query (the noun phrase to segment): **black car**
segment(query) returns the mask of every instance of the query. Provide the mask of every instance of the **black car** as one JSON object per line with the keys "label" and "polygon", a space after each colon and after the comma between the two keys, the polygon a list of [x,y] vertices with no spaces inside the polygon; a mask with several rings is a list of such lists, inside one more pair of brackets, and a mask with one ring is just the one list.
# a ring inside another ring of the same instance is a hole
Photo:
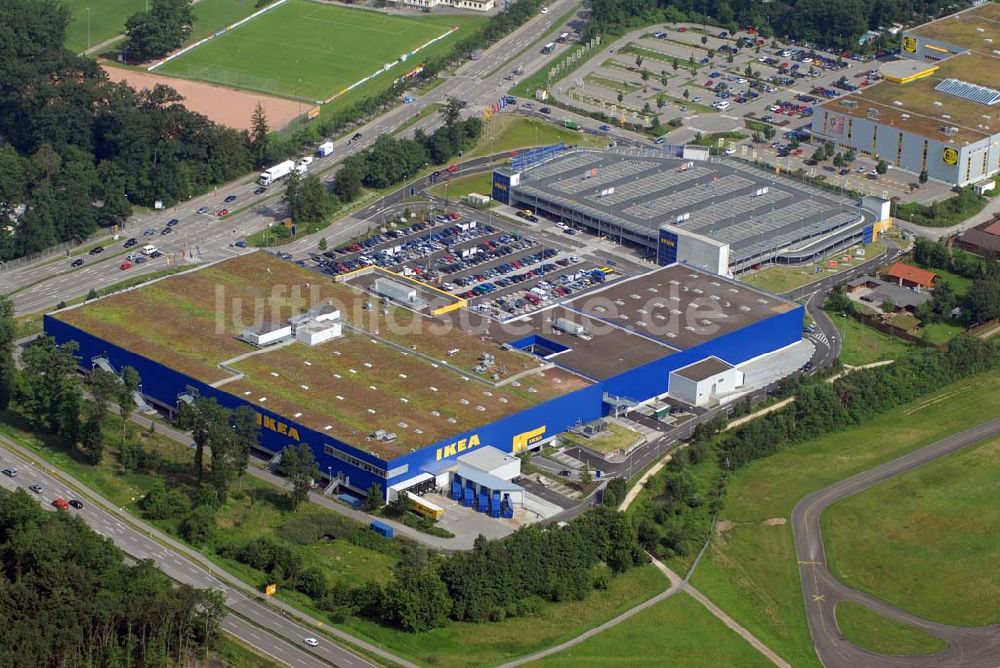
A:
{"label": "black car", "polygon": [[542,107],[539,111],[544,114],[551,114],[551,108],[547,107]]}
{"label": "black car", "polygon": [[160,251],[156,250],[149,254],[149,257],[154,259],[160,257],[164,254]]}
{"label": "black car", "polygon": [[351,140],[354,141],[358,140],[362,138],[362,133],[358,132],[352,136]]}
{"label": "black car", "polygon": [[180,222],[179,219],[174,218],[176,219],[171,219],[167,224],[168,227],[172,227],[176,225]]}
{"label": "black car", "polygon": [[84,259],[82,258],[78,258],[71,263],[71,266],[75,268],[82,266],[84,263]]}
{"label": "black car", "polygon": [[92,249],[89,252],[90,255],[96,255],[101,253],[105,250],[103,246],[97,246]]}
{"label": "black car", "polygon": [[75,499],[71,499],[68,503],[72,507],[76,509],[82,509],[84,504],[80,501]]}
{"label": "black car", "polygon": [[283,260],[290,260],[293,258],[292,254],[291,254],[287,252],[278,252],[277,257]]}
{"label": "black car", "polygon": [[226,197],[224,201],[227,203],[231,203],[237,199],[237,195],[230,195]]}
{"label": "black car", "polygon": [[267,192],[267,187],[263,186],[261,186],[257,188],[252,192],[256,195],[260,195],[263,194]]}
{"label": "black car", "polygon": [[559,475],[563,476],[568,477],[572,476],[572,471],[568,470],[560,470]]}
{"label": "black car", "polygon": [[130,248],[136,245],[137,243],[137,239],[135,238],[131,238],[129,239],[123,243],[123,248]]}
{"label": "black car", "polygon": [[170,227],[166,227],[159,233],[162,235],[166,235],[172,233],[173,229]]}

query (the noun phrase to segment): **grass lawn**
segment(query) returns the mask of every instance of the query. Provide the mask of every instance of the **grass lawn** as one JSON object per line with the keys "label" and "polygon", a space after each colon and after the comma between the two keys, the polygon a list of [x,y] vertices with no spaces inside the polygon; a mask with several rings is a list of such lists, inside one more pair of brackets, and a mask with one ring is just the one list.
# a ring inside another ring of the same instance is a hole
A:
{"label": "grass lawn", "polygon": [[[676,57],[671,54],[648,48],[642,47],[630,42],[624,47],[619,49],[619,53],[626,53],[638,56],[642,56],[644,60],[653,60],[666,63],[671,63],[676,59],[682,69],[689,71],[693,68],[696,70],[705,66],[698,62],[691,64],[688,58]],[[683,46],[689,47],[693,50],[698,47],[684,44]]]}
{"label": "grass lawn", "polygon": [[[584,147],[607,147],[607,140],[590,134],[557,126],[550,122],[517,116],[502,114],[484,126],[484,133],[479,145],[472,152],[467,154],[467,158],[481,156],[528,147],[548,145],[561,142],[570,145],[578,145]],[[491,131],[493,140],[489,139]]]}
{"label": "grass lawn", "polygon": [[609,421],[607,431],[595,438],[588,438],[572,432],[566,432],[560,436],[560,440],[567,444],[578,445],[603,454],[630,447],[640,436],[637,432]]}
{"label": "grass lawn", "polygon": [[[878,241],[864,246],[865,254],[864,258],[854,258],[854,247],[829,258],[838,260],[838,267],[830,268],[825,260],[817,264],[812,263],[800,266],[771,266],[752,273],[741,276],[740,281],[766,291],[778,294],[783,293],[813,282],[827,278],[852,268],[855,263],[863,262],[884,252],[885,248],[883,243]],[[855,259],[849,264],[843,264],[839,262],[842,255],[848,255]],[[823,271],[816,273],[817,266],[822,266]]]}
{"label": "grass lawn", "polygon": [[[471,193],[477,193],[483,195],[490,196],[492,189],[492,171],[478,174],[458,177],[441,181],[428,190],[433,194],[442,198],[446,197],[452,201],[457,201]],[[442,176],[448,173],[442,171]]]}
{"label": "grass lawn", "polygon": [[1000,560],[1000,542],[995,531],[1000,524],[1000,480],[995,462],[1000,461],[1000,438],[994,438],[882,483],[862,493],[837,502],[822,515],[822,526],[830,567],[840,580],[928,619],[951,625],[976,626],[1000,623],[1000,581],[995,566]]}
{"label": "grass lawn", "polygon": [[965,328],[959,325],[947,322],[939,322],[929,324],[921,328],[917,335],[922,336],[925,340],[935,345],[939,345],[948,342],[963,332]]}
{"label": "grass lawn", "polygon": [[833,322],[842,341],[841,360],[844,364],[858,366],[882,360],[897,359],[914,348],[914,344],[878,331],[865,325],[851,317],[845,317],[839,313],[827,313]]}
{"label": "grass lawn", "polygon": [[90,45],[96,45],[123,32],[126,19],[132,14],[146,9],[146,0],[62,0],[70,13],[70,21],[66,31],[65,47],[76,54],[88,49],[88,12],[89,20]]}
{"label": "grass lawn", "polygon": [[807,494],[861,471],[867,470],[929,443],[992,418],[1000,401],[1000,376],[984,374],[945,387],[935,395],[883,415],[855,428],[795,445],[732,473],[721,518],[734,523],[733,527],[716,538],[694,574],[693,584],[785,659],[796,666],[818,666],[804,614],[803,602],[791,533],[787,525],[761,523],[769,518],[789,518],[794,505]]}
{"label": "grass lawn", "polygon": [[352,618],[344,628],[372,642],[380,643],[405,657],[422,664],[443,668],[492,665],[563,642],[617,615],[664,590],[667,585],[666,578],[652,565],[646,565],[611,578],[607,591],[592,591],[585,600],[545,605],[536,615],[481,624],[453,623],[446,627],[418,634],[395,631],[367,621]]}
{"label": "grass lawn", "polygon": [[837,625],[846,638],[863,648],[883,654],[895,656],[934,654],[944,650],[948,644],[941,639],[914,628],[884,617],[866,607],[851,601],[844,601],[837,604],[835,610]]}
{"label": "grass lawn", "polygon": [[210,35],[221,29],[259,10],[254,0],[198,0],[192,7],[195,23],[186,44],[193,43]]}
{"label": "grass lawn", "polygon": [[[240,88],[312,100],[321,100],[343,90],[349,85],[375,72],[382,66],[444,34],[452,27],[463,22],[462,18],[451,16],[434,16],[406,18],[299,0],[293,0],[165,65],[159,73],[207,81]],[[401,63],[396,69],[411,68],[412,63]],[[393,79],[393,74],[383,73],[380,78]],[[422,52],[413,59],[422,59],[427,56]]]}
{"label": "grass lawn", "polygon": [[688,668],[724,666],[771,666],[770,662],[687,594],[680,593],[651,607],[617,626],[590,638],[576,646],[532,664],[544,668],[574,668],[578,666],[603,666],[618,665],[639,666],[684,666]]}
{"label": "grass lawn", "polygon": [[[566,77],[571,72],[584,63],[589,58],[582,56],[573,64],[569,64],[571,56],[585,51],[584,46],[580,44],[568,45],[558,45],[556,53],[551,61],[536,72],[519,81],[510,89],[510,94],[524,98],[534,98],[535,90],[541,88],[546,88],[552,83]],[[564,64],[554,78],[550,79],[549,74],[558,64]],[[593,49],[590,53],[591,57],[599,53],[599,49]]]}
{"label": "grass lawn", "polygon": [[608,89],[628,94],[637,91],[643,87],[633,83],[592,74],[589,74],[584,77],[584,81],[589,84],[597,85]]}

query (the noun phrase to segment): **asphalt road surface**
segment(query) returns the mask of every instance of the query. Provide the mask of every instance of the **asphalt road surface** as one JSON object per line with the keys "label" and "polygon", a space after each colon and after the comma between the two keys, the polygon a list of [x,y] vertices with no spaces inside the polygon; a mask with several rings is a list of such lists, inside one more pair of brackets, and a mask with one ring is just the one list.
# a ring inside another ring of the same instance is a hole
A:
{"label": "asphalt road surface", "polygon": [[[874,597],[846,586],[836,579],[828,569],[820,528],[820,517],[826,508],[840,499],[859,493],[878,483],[1000,433],[1000,417],[953,435],[887,463],[839,482],[804,498],[794,508],[791,521],[808,622],[817,654],[826,668],[933,668],[955,667],[974,668],[996,668],[1000,663],[1000,625],[974,628],[949,626],[928,621]],[[844,638],[837,627],[834,611],[837,602],[846,600],[865,605],[886,617],[917,628],[947,641],[949,648],[937,654],[925,656],[887,656],[860,648]]]}
{"label": "asphalt road surface", "polygon": [[[80,515],[93,530],[108,538],[133,559],[152,559],[171,579],[200,588],[214,588],[224,593],[226,604],[232,613],[223,620],[222,627],[248,645],[290,666],[299,667],[328,666],[364,667],[377,665],[335,644],[316,629],[300,624],[283,614],[276,603],[266,604],[234,588],[231,580],[219,577],[210,569],[168,546],[167,541],[153,539],[159,532],[152,528],[140,530],[137,521],[113,510],[115,506],[63,472],[57,477],[48,473],[41,462],[5,437],[1,437],[3,468],[14,467],[19,471],[16,477],[0,476],[0,485],[11,490],[37,484],[42,487],[42,492],[35,495],[44,508],[52,509],[52,501],[57,498],[83,500],[84,508],[64,511]],[[318,647],[307,647],[302,640],[307,637],[316,637],[320,640]],[[387,654],[396,663],[403,661]]]}

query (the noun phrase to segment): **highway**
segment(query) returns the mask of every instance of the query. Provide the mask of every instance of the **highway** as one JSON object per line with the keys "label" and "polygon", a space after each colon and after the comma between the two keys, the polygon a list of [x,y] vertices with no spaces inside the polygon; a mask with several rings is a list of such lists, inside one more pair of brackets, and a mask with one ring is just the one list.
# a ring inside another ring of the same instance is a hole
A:
{"label": "highway", "polygon": [[[222,628],[262,653],[290,666],[298,667],[329,666],[363,667],[378,665],[334,643],[323,631],[350,641],[396,664],[411,667],[415,665],[333,628],[319,629],[322,623],[288,607],[279,601],[263,602],[257,594],[248,595],[245,585],[226,573],[213,568],[211,562],[151,526],[116,508],[114,504],[65,473],[52,471],[35,455],[5,437],[0,436],[3,466],[17,468],[17,477],[0,476],[0,485],[11,490],[37,484],[43,488],[37,499],[48,510],[55,498],[80,499],[84,508],[63,511],[80,515],[93,530],[108,538],[133,559],[152,559],[171,579],[200,588],[213,588],[222,592],[231,614],[223,619]],[[307,647],[302,640],[307,637],[316,637],[320,640],[318,647]],[[292,614],[303,621],[296,621]]]}
{"label": "highway", "polygon": [[[287,217],[281,202],[282,187],[271,186],[265,194],[256,195],[256,175],[249,176],[166,210],[133,216],[117,240],[108,239],[101,255],[82,255],[84,266],[75,269],[70,266],[73,257],[55,256],[0,271],[0,292],[12,294],[17,314],[33,313],[137,275],[150,273],[189,262],[212,262],[253,250],[241,251],[230,244]],[[536,16],[519,29],[484,51],[480,59],[466,62],[442,83],[410,105],[399,105],[379,117],[335,140],[335,154],[325,159],[317,158],[309,168],[329,182],[335,175],[335,165],[350,155],[369,148],[381,135],[390,135],[422,109],[452,96],[467,102],[466,115],[479,115],[485,107],[496,101],[515,81],[504,79],[520,64],[528,75],[554,57],[530,51],[522,56],[520,52],[542,37],[565,13],[578,4],[577,0],[557,0],[549,4],[549,13]],[[122,261],[146,242],[157,246],[165,256],[125,270],[120,269]],[[441,123],[436,114],[415,123],[407,132],[413,132],[418,128],[430,131]],[[357,233],[337,225],[324,233],[331,239],[345,240]],[[179,221],[168,236],[159,234],[172,218]],[[137,246],[129,250],[122,248],[122,242],[133,237],[138,240]],[[221,219],[213,215],[224,207],[233,212]],[[361,132],[361,139],[349,143],[349,138],[356,132]],[[226,203],[225,198],[236,195],[234,202]],[[196,213],[203,206],[207,213]]]}
{"label": "highway", "polygon": [[[1000,625],[973,628],[950,626],[928,621],[872,596],[846,586],[829,572],[820,526],[822,512],[838,500],[862,492],[879,483],[1000,433],[1000,417],[953,435],[865,472],[853,476],[807,496],[796,505],[792,513],[791,524],[808,622],[817,654],[826,668],[918,668],[962,667],[967,668],[996,668],[1000,654]],[[860,648],[844,638],[837,627],[834,610],[837,603],[845,600],[859,603],[889,618],[917,628],[947,641],[949,647],[940,653],[924,656],[887,656]]]}

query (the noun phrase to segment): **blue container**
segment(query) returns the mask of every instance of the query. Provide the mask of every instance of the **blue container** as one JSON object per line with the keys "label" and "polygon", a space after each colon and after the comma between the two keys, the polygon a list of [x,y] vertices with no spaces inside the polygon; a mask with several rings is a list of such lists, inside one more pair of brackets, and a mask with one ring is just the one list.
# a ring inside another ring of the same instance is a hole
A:
{"label": "blue container", "polygon": [[370,527],[379,534],[387,538],[394,538],[394,531],[392,527],[382,522],[376,520],[371,522]]}

